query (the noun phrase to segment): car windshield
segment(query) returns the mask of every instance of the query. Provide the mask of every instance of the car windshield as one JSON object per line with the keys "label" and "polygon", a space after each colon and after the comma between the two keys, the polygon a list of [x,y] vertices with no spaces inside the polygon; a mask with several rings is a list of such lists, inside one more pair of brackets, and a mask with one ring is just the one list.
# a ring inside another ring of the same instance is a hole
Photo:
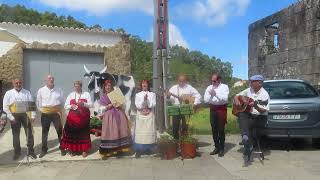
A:
{"label": "car windshield", "polygon": [[271,99],[279,99],[298,98],[307,98],[319,96],[317,92],[312,86],[302,82],[295,82],[283,81],[279,81],[277,82],[267,82],[263,85],[265,89],[269,94]]}

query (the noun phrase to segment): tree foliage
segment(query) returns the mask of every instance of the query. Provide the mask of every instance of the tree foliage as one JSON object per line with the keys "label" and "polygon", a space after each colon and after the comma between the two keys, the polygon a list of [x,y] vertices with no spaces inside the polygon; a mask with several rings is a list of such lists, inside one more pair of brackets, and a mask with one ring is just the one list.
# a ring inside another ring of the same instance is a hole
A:
{"label": "tree foliage", "polygon": [[[201,92],[210,84],[210,78],[212,73],[218,73],[222,76],[223,82],[232,86],[236,79],[232,79],[232,65],[228,62],[223,62],[222,60],[215,57],[211,57],[199,51],[191,51],[183,47],[177,45],[170,48],[170,54],[171,58],[169,61],[169,76],[170,74],[169,84],[173,84],[178,74],[184,74],[188,75],[190,83]],[[58,16],[57,14],[50,12],[41,13],[32,9],[28,9],[24,6],[18,5],[12,7],[4,4],[0,5],[0,22],[12,22],[28,24],[32,24],[47,25],[63,27],[102,29],[102,28],[98,23],[90,27],[83,23],[70,16]],[[152,79],[152,56],[153,46],[152,42],[147,42],[137,36],[131,35],[130,38],[131,52],[132,64],[131,62],[132,73],[136,80],[136,82],[140,82],[141,79]],[[126,33],[122,27],[115,30],[110,29],[108,30],[115,32]]]}

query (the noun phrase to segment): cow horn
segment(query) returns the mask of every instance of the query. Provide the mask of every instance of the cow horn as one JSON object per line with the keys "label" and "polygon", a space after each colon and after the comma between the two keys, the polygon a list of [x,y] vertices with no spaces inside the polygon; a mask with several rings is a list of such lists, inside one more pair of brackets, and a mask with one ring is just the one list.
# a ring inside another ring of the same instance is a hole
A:
{"label": "cow horn", "polygon": [[84,69],[88,75],[89,73],[90,75],[90,72],[86,66],[87,65],[84,65]]}
{"label": "cow horn", "polygon": [[105,66],[104,69],[103,68],[100,72],[100,74],[104,73],[107,69],[107,66]]}

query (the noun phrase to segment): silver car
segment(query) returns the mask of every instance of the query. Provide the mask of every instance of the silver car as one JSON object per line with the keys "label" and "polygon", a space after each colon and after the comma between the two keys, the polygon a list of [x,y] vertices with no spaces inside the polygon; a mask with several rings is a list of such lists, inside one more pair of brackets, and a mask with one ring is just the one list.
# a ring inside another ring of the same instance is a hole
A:
{"label": "silver car", "polygon": [[270,110],[268,116],[267,122],[261,122],[259,132],[259,134],[269,137],[310,138],[312,138],[318,142],[320,135],[320,97],[318,91],[312,86],[306,82],[302,80],[269,80],[265,81],[263,86],[269,94],[271,99],[270,102]]}

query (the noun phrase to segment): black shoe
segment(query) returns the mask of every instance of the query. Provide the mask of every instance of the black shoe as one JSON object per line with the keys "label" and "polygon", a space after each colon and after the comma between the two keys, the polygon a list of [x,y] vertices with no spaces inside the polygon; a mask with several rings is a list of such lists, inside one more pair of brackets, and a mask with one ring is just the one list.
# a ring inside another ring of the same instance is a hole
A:
{"label": "black shoe", "polygon": [[61,156],[65,156],[67,153],[65,150],[61,150]]}
{"label": "black shoe", "polygon": [[136,152],[135,157],[135,158],[139,159],[137,158],[141,158],[141,153],[140,152]]}
{"label": "black shoe", "polygon": [[244,145],[242,141],[240,142],[239,143],[240,146]]}
{"label": "black shoe", "polygon": [[47,152],[42,151],[39,156],[39,158],[40,158],[44,157],[47,153]]}
{"label": "black shoe", "polygon": [[37,157],[34,152],[28,152],[30,153],[26,156],[29,156],[33,159],[37,159]]}
{"label": "black shoe", "polygon": [[15,161],[18,160],[21,154],[22,153],[15,153],[13,157],[14,162]]}
{"label": "black shoe", "polygon": [[210,154],[211,155],[215,155],[219,153],[219,149],[215,148]]}
{"label": "black shoe", "polygon": [[219,157],[223,157],[224,155],[224,150],[220,150],[218,154]]}

